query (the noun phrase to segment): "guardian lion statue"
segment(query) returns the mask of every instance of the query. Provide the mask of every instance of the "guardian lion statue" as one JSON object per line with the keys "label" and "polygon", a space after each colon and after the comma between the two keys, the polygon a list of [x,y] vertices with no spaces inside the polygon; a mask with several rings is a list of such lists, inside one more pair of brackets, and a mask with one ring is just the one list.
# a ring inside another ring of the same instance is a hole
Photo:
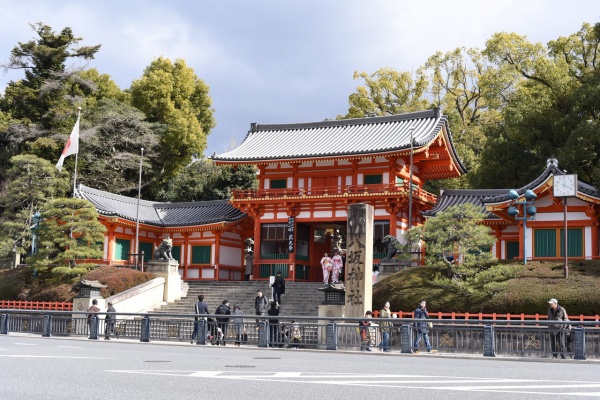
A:
{"label": "guardian lion statue", "polygon": [[173,245],[172,238],[169,237],[162,240],[164,241],[154,250],[154,260],[160,260],[169,261],[173,259],[171,252]]}
{"label": "guardian lion statue", "polygon": [[391,260],[396,254],[398,250],[397,246],[400,242],[394,236],[390,235],[385,235],[381,241],[381,243],[385,246],[386,254],[387,252],[386,259],[387,260]]}

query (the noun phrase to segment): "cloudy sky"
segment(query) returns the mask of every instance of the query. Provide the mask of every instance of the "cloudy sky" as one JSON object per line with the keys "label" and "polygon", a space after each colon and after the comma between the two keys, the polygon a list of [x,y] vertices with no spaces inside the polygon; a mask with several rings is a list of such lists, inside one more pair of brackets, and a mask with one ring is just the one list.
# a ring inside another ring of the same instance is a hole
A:
{"label": "cloudy sky", "polygon": [[[31,40],[35,35],[29,24],[42,22],[57,31],[70,26],[77,37],[83,37],[82,45],[102,45],[96,57],[87,65],[111,76],[122,89],[126,89],[156,57],[182,58],[210,88],[217,125],[208,138],[207,156],[226,151],[231,145],[242,141],[252,122],[265,124],[321,121],[347,112],[349,96],[361,82],[352,80],[355,71],[372,73],[385,66],[402,71],[416,69],[437,51],[447,52],[460,47],[483,47],[492,34],[498,32],[514,32],[542,43],[577,32],[584,22],[595,23],[600,20],[596,0],[488,0],[261,0],[180,1],[132,0],[75,1],[69,0],[0,0],[0,63],[7,60],[11,50],[17,43]],[[22,78],[22,71],[0,72],[0,93],[8,81]]]}

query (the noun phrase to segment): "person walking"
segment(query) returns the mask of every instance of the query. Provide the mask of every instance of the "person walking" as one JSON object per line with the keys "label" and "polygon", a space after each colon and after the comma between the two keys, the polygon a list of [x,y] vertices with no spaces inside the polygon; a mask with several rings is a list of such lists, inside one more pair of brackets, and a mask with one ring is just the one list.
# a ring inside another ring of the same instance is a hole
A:
{"label": "person walking", "polygon": [[[561,359],[566,359],[567,346],[566,342],[569,324],[552,324],[547,327],[550,329],[550,341],[553,358],[557,358],[559,352]],[[548,321],[569,321],[567,313],[565,309],[559,305],[557,299],[553,298],[548,301],[549,305],[548,314]]]}
{"label": "person walking", "polygon": [[[390,352],[389,345],[391,332],[392,322],[390,321],[382,321],[379,323],[380,329],[382,336],[382,340],[379,345],[380,349],[384,352]],[[392,318],[390,310],[390,303],[386,302],[383,309],[380,310],[380,318],[385,318],[387,319]]]}
{"label": "person walking", "polygon": [[[197,315],[210,314],[207,304],[204,301],[204,295],[198,295],[198,300],[194,306],[194,313]],[[205,319],[199,316],[195,317],[194,328],[191,338],[191,342],[192,344],[197,337],[200,321]]]}
{"label": "person walking", "polygon": [[[271,318],[269,320],[269,339],[270,347],[274,347],[278,344],[279,340],[279,320]],[[272,300],[270,309],[268,311],[268,315],[271,317],[275,317],[279,315],[279,309],[278,304]]]}
{"label": "person walking", "polygon": [[323,274],[323,282],[325,286],[329,285],[329,282],[330,274],[332,270],[332,260],[328,255],[328,253],[324,253],[324,255],[321,260],[320,262],[322,266]]}
{"label": "person walking", "polygon": [[[265,316],[267,311],[268,300],[263,294],[261,290],[259,290],[261,289],[257,290],[257,295],[255,299],[255,312],[257,316]],[[259,320],[257,317],[256,322],[257,326],[256,329],[258,329]]]}
{"label": "person walking", "polygon": [[[222,346],[226,346],[226,341],[228,330],[229,317],[222,317],[218,316],[220,317],[216,317],[217,325],[217,336],[216,345],[219,345],[219,342]],[[215,315],[231,315],[231,311],[228,300],[223,300],[222,304],[218,306],[215,311]]]}
{"label": "person walking", "polygon": [[339,282],[339,276],[340,272],[343,267],[343,261],[339,251],[336,250],[335,253],[334,257],[332,259],[332,272],[331,276],[332,280],[332,284],[338,284]]}
{"label": "person walking", "polygon": [[245,331],[244,326],[243,313],[241,310],[239,303],[235,303],[232,314],[234,316],[231,321],[235,328],[236,336],[236,340],[234,343],[235,346],[240,346],[242,341],[246,341],[244,337]]}
{"label": "person walking", "polygon": [[253,276],[253,271],[254,265],[253,267],[254,254],[252,250],[250,250],[245,256],[245,281],[249,281],[252,274]]}
{"label": "person walking", "polygon": [[118,336],[115,332],[116,312],[111,301],[106,304],[108,305],[107,310],[107,314],[105,318],[105,335],[104,340],[110,340],[110,335],[114,333],[118,340]]}
{"label": "person walking", "polygon": [[278,271],[275,277],[273,285],[272,283],[274,301],[275,300],[280,306],[281,304],[281,295],[286,293],[285,292],[285,281],[282,275],[281,271]]}
{"label": "person walking", "polygon": [[[359,329],[361,340],[361,351],[366,351],[370,352],[372,351],[370,347],[371,345],[371,335],[370,330],[371,322],[368,320],[359,320]],[[365,314],[365,318],[372,318],[372,313],[369,309]]]}
{"label": "person walking", "polygon": [[426,307],[426,301],[422,300],[417,307],[414,312],[414,318],[425,320],[422,322],[415,322],[416,336],[414,346],[416,354],[420,353],[419,349],[418,349],[421,338],[423,338],[427,349],[428,353],[434,353],[437,351],[432,349],[428,335],[428,321],[424,321],[429,318],[429,316]]}

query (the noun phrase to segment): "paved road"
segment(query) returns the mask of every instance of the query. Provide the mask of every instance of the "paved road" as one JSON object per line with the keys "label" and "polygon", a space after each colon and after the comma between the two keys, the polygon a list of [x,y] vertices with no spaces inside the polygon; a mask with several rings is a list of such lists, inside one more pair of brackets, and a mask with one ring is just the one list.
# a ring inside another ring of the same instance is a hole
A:
{"label": "paved road", "polygon": [[0,336],[0,400],[25,399],[177,399],[261,399],[288,400],[312,398],[337,400],[341,397],[355,399],[501,399],[573,399],[600,397],[600,362],[533,360],[447,355],[405,355],[397,353],[373,353],[244,348],[189,345],[185,343],[143,343],[123,340],[95,341],[80,339],[48,338],[13,333]]}

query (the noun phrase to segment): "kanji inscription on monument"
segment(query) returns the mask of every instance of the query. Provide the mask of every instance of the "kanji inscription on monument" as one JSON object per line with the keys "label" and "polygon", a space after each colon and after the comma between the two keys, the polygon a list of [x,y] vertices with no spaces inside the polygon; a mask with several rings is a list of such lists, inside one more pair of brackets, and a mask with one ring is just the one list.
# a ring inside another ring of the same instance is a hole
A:
{"label": "kanji inscription on monument", "polygon": [[373,206],[366,204],[351,204],[348,208],[346,270],[345,293],[346,297],[345,302],[345,317],[362,317],[367,310],[371,310],[372,300],[373,247],[373,222],[374,210]]}

